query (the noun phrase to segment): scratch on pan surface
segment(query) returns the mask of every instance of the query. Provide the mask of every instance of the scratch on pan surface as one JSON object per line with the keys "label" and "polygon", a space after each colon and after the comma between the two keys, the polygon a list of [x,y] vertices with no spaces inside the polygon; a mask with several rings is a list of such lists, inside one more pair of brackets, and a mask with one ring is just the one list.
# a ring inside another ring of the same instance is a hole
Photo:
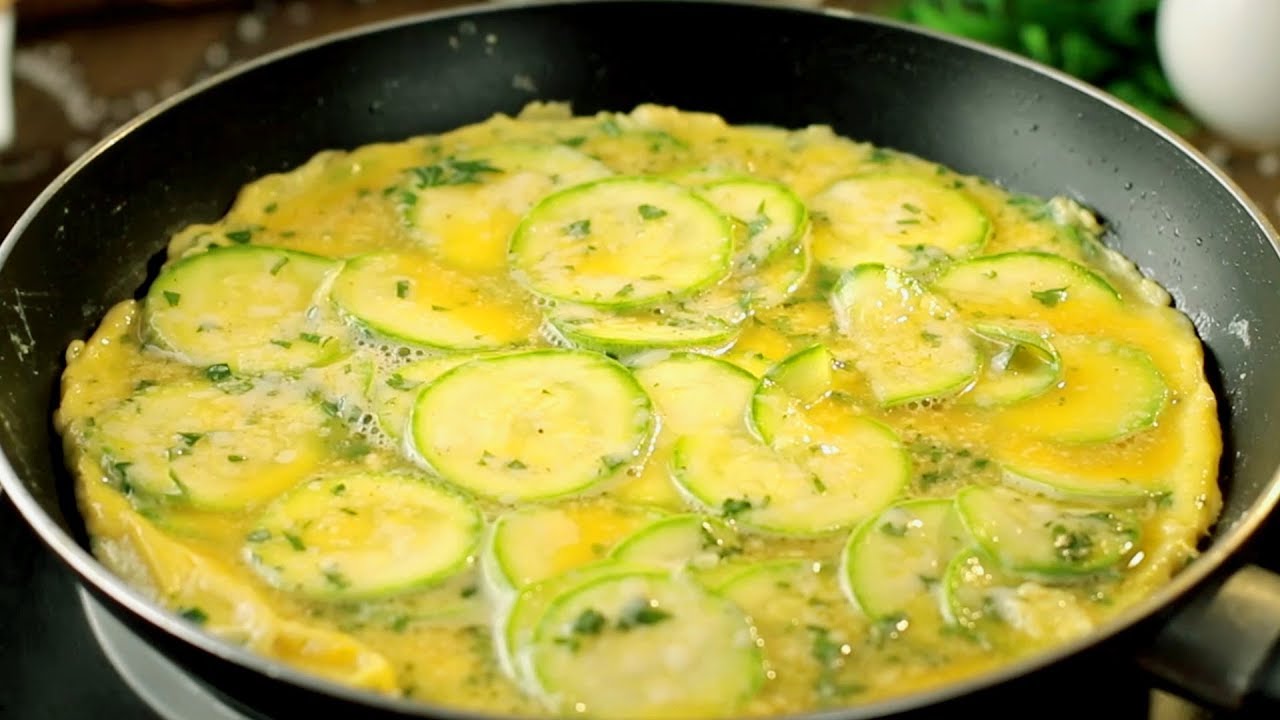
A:
{"label": "scratch on pan surface", "polygon": [[15,299],[14,308],[19,320],[20,328],[25,335],[25,339],[21,336],[16,328],[11,328],[8,334],[17,354],[19,361],[24,361],[34,348],[35,341],[26,311],[25,297],[49,295],[45,292],[25,292],[15,289],[14,294]]}

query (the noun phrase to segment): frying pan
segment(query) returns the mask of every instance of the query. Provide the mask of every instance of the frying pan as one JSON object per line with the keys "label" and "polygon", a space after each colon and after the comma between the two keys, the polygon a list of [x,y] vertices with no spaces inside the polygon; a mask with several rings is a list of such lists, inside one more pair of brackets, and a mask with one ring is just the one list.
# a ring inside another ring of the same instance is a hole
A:
{"label": "frying pan", "polygon": [[1270,437],[1280,410],[1280,376],[1270,365],[1280,354],[1280,259],[1275,232],[1236,187],[1186,144],[1115,101],[1071,79],[1013,56],[885,21],[842,13],[743,3],[606,0],[463,9],[364,28],[279,53],[193,88],[121,129],[69,168],[29,207],[0,248],[0,483],[35,531],[101,603],[142,637],[236,706],[262,718],[337,712],[366,718],[479,716],[375,696],[312,678],[209,636],[144,599],[93,559],[51,421],[66,344],[88,335],[107,306],[139,292],[156,269],[168,235],[191,222],[213,221],[225,212],[240,186],[266,173],[292,169],[318,151],[444,131],[501,112],[514,113],[532,99],[571,101],[577,113],[626,109],[647,101],[721,114],[731,123],[829,124],[842,134],[917,154],[1023,192],[1047,195],[1065,192],[1097,211],[1110,228],[1106,239],[1172,292],[1178,306],[1194,319],[1206,346],[1207,374],[1218,393],[1226,445],[1221,468],[1226,507],[1203,553],[1171,583],[1087,637],[965,682],[824,716],[836,718],[991,711],[1023,697],[1042,718],[1057,708],[1105,708],[1080,679],[1136,664],[1195,698],[1234,710],[1280,697],[1280,579],[1246,562],[1246,545],[1280,498],[1280,443]]}

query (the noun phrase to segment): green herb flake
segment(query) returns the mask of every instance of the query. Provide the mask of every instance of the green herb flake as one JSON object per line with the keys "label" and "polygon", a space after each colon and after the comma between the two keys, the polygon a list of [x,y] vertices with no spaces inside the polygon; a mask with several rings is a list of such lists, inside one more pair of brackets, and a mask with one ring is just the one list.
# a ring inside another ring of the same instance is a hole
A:
{"label": "green herb flake", "polygon": [[599,126],[601,132],[607,136],[615,138],[620,136],[622,133],[622,129],[614,119],[608,118],[601,122]]}
{"label": "green herb flake", "polygon": [[181,432],[176,433],[189,448],[204,437],[204,433]]}
{"label": "green herb flake", "polygon": [[482,183],[482,175],[497,174],[504,172],[485,160],[459,160],[455,158],[448,158],[434,164],[409,169],[420,188],[474,184]]}
{"label": "green herb flake", "polygon": [[272,266],[269,271],[272,276],[276,276],[290,261],[289,257],[285,256],[278,259]]}
{"label": "green herb flake", "polygon": [[264,214],[272,214],[276,212],[278,208],[278,204],[276,202],[272,202],[264,206],[262,210]]}
{"label": "green herb flake", "polygon": [[633,295],[635,291],[635,286],[631,283],[627,283],[615,292],[615,297],[624,298]]}
{"label": "green herb flake", "polygon": [[181,293],[165,290],[167,291],[163,291],[163,296],[170,307],[177,306],[181,300]]}
{"label": "green herb flake", "polygon": [[908,202],[901,205],[902,209],[910,213],[914,214],[918,214],[922,212],[921,208],[911,203]]}
{"label": "green herb flake", "polygon": [[397,372],[388,377],[385,384],[393,389],[405,391],[417,387],[420,383],[414,382],[407,379],[401,374]]}
{"label": "green herb flake", "polygon": [[252,238],[252,230],[238,230],[236,231],[230,231],[225,233],[225,237],[232,242],[238,244],[246,244],[250,242]]}
{"label": "green herb flake", "polygon": [[569,147],[577,147],[583,144],[586,140],[586,136],[574,136],[572,137],[566,138],[560,141],[560,143]]}
{"label": "green herb flake", "polygon": [[590,219],[582,219],[570,223],[564,227],[564,233],[572,237],[579,239],[586,237],[591,233],[591,223]]}
{"label": "green herb flake", "polygon": [[646,221],[660,219],[668,214],[666,210],[650,204],[641,204],[638,208],[639,215]]}
{"label": "green herb flake", "polygon": [[205,374],[206,378],[215,383],[222,382],[232,377],[232,372],[227,364],[216,364],[210,366],[205,369]]}
{"label": "green herb flake", "polygon": [[199,607],[189,607],[183,609],[178,612],[179,616],[186,620],[201,626],[206,623],[208,619],[207,613]]}
{"label": "green herb flake", "polygon": [[400,280],[396,282],[395,288],[396,296],[400,299],[405,299],[408,295],[410,287],[410,282],[407,280]]}
{"label": "green herb flake", "polygon": [[474,585],[468,585],[460,590],[460,597],[464,598],[464,599],[473,597],[477,595],[479,591],[478,587]]}
{"label": "green herb flake", "polygon": [[274,345],[278,346],[285,349],[291,348],[293,343],[290,341],[278,339],[273,339],[268,342]]}
{"label": "green herb flake", "polygon": [[323,570],[322,573],[326,581],[334,588],[340,590],[345,589],[350,586],[350,581],[340,572],[333,569]]}
{"label": "green herb flake", "polygon": [[245,461],[246,457],[242,455],[236,454],[232,454],[227,456],[227,461],[234,463],[240,463]]}
{"label": "green herb flake", "polygon": [[879,530],[886,535],[894,537],[902,537],[906,535],[907,531],[907,526],[904,524],[899,524],[891,522],[884,522],[879,526]]}
{"label": "green herb flake", "polygon": [[314,344],[323,344],[326,338],[320,335],[312,333],[303,332],[298,336],[302,341]]}
{"label": "green herb flake", "polygon": [[331,494],[335,496],[340,496],[344,494],[347,488],[348,487],[344,483],[338,482],[331,490]]}
{"label": "green herb flake", "polygon": [[287,531],[282,533],[282,535],[294,551],[302,552],[306,550],[306,546],[300,537]]}
{"label": "green herb flake", "polygon": [[934,333],[927,331],[921,331],[920,336],[923,341],[932,347],[936,348],[941,346],[941,337]]}
{"label": "green herb flake", "polygon": [[735,517],[749,510],[753,507],[751,501],[745,498],[728,498],[724,500],[721,510],[724,516],[730,518]]}
{"label": "green herb flake", "polygon": [[621,610],[617,624],[618,629],[625,631],[641,626],[649,626],[657,624],[671,618],[671,613],[658,607],[650,600],[646,598],[636,598],[625,605]]}
{"label": "green herb flake", "polygon": [[604,615],[598,611],[592,608],[587,608],[580,613],[571,626],[571,632],[576,635],[599,635],[605,628],[607,621]]}
{"label": "green herb flake", "polygon": [[519,470],[523,470],[527,468],[527,465],[518,459],[513,459],[506,464],[507,469]]}
{"label": "green herb flake", "polygon": [[1068,295],[1068,287],[1060,287],[1030,292],[1032,297],[1046,307],[1054,307],[1067,299]]}
{"label": "green herb flake", "polygon": [[407,628],[411,620],[410,616],[404,615],[397,615],[390,624],[389,628],[392,632],[399,633],[403,633]]}

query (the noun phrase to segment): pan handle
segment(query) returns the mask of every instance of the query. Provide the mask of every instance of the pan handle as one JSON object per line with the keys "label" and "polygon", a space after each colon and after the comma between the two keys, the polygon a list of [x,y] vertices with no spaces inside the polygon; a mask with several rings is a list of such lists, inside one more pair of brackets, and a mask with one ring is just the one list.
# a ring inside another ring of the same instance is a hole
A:
{"label": "pan handle", "polygon": [[1232,711],[1245,710],[1255,706],[1280,708],[1280,576],[1256,565],[1246,565],[1201,592],[1189,603],[1178,610],[1138,657],[1139,664],[1177,692],[1203,703]]}

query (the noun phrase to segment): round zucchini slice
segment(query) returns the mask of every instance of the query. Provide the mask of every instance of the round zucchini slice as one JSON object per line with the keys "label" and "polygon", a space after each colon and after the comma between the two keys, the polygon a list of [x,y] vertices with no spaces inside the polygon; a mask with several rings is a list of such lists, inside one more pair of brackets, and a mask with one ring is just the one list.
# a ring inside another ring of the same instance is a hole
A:
{"label": "round zucchini slice", "polygon": [[764,680],[762,660],[746,618],[736,605],[688,581],[659,574],[633,574],[599,579],[578,587],[556,599],[539,624],[532,650],[532,665],[549,706],[556,712],[579,712],[598,717],[632,718],[725,716],[734,712],[759,690]]}
{"label": "round zucchini slice", "polygon": [[817,693],[821,702],[834,704],[863,689],[863,683],[848,662],[849,649],[857,644],[857,634],[831,625],[831,620],[848,614],[848,604],[830,567],[807,559],[780,559],[751,566],[735,575],[719,589],[721,593],[740,607],[747,614],[763,644],[763,656],[771,686],[782,692],[794,690]]}
{"label": "round zucchini slice", "polygon": [[566,188],[613,175],[609,167],[591,156],[562,144],[513,141],[473,148],[431,164],[411,169],[406,177],[406,190],[401,197],[402,209],[425,245],[449,265],[463,270],[496,273],[505,271],[509,238],[522,217],[547,195]]}
{"label": "round zucchini slice", "polygon": [[1065,588],[1049,587],[1014,577],[975,551],[967,550],[955,555],[947,569],[942,586],[942,612],[948,623],[967,633],[980,636],[987,642],[995,640],[1012,645],[1025,645],[1028,638],[1038,642],[1061,642],[1085,635],[1094,628],[1094,622],[1078,597]]}
{"label": "round zucchini slice", "polygon": [[1043,498],[1028,496],[1003,487],[972,486],[957,493],[956,506],[965,526],[983,550],[1010,571],[1049,578],[1089,575],[1113,568],[1136,549],[1140,533],[1139,524],[1130,513],[1060,503]]}
{"label": "round zucchini slice", "polygon": [[675,444],[672,463],[674,479],[687,498],[705,511],[733,520],[740,526],[767,532],[800,536],[816,536],[851,527],[895,500],[910,477],[909,463],[896,435],[880,422],[843,411],[824,411],[822,420],[809,425],[806,435],[780,432],[771,448],[745,432],[714,430],[683,436]]}
{"label": "round zucchini slice", "polygon": [[815,218],[812,243],[815,259],[821,266],[838,271],[848,270],[867,262],[905,269],[917,264],[919,257],[930,252],[953,258],[961,258],[980,252],[991,234],[991,223],[980,207],[962,191],[940,183],[936,179],[901,175],[863,175],[838,180],[810,200],[810,209]]}
{"label": "round zucchini slice", "polygon": [[616,560],[641,565],[651,565],[657,568],[672,570],[688,568],[696,570],[714,567],[723,559],[741,551],[741,545],[735,529],[717,518],[698,514],[681,514],[662,518],[642,528],[616,545],[609,556]]}
{"label": "round zucchini slice", "polygon": [[1055,346],[1061,355],[1063,372],[1061,382],[1033,399],[1006,408],[996,420],[1004,426],[1040,439],[1069,444],[1088,444],[1115,441],[1154,427],[1167,404],[1169,391],[1162,374],[1148,354],[1139,348],[1102,337],[1059,335],[1055,340]]}
{"label": "round zucchini slice", "polygon": [[697,349],[716,350],[730,344],[737,335],[745,315],[737,304],[720,293],[714,291],[711,295],[675,305],[622,311],[613,311],[581,305],[558,305],[548,313],[546,333],[558,345],[605,353],[620,357],[650,350],[677,349]]}
{"label": "round zucchini slice", "polygon": [[740,244],[735,264],[738,268],[750,270],[761,265],[789,247],[793,247],[807,230],[808,217],[805,205],[792,190],[783,184],[750,178],[739,178],[715,182],[703,187],[701,194],[741,225],[743,240]]}
{"label": "round zucchini slice", "polygon": [[509,251],[513,276],[535,293],[557,300],[604,307],[625,308],[656,304],[686,297],[712,285],[728,275],[734,242],[728,221],[714,206],[681,186],[658,180],[626,177],[604,179],[552,194],[527,214],[512,235]]}
{"label": "round zucchini slice", "polygon": [[355,599],[388,596],[435,584],[463,570],[479,543],[484,523],[478,508],[460,494],[416,475],[387,473],[349,473],[307,481],[268,506],[249,535],[243,551],[251,567],[275,588],[319,599]]}
{"label": "round zucchini slice", "polygon": [[909,276],[890,266],[870,264],[859,266],[843,275],[829,297],[840,331],[848,337],[854,364],[867,380],[882,406],[891,407],[925,399],[952,396],[968,388],[976,380],[982,364],[972,336],[949,303],[927,291]]}
{"label": "round zucchini slice", "polygon": [[98,417],[93,427],[86,431],[86,438],[100,449],[105,472],[128,494],[139,493],[208,510],[235,510],[267,501],[296,484],[326,458],[329,437],[336,429],[320,406],[294,385],[281,386],[261,381],[223,388],[199,381],[147,387]]}
{"label": "round zucchini slice", "polygon": [[366,255],[349,261],[333,282],[330,296],[346,315],[377,334],[410,344],[456,350],[485,350],[512,346],[531,339],[536,333],[540,319],[525,298],[505,295],[495,284],[475,275],[458,272],[418,254],[381,252]]}
{"label": "round zucchini slice", "polygon": [[949,266],[933,282],[931,287],[967,311],[980,311],[987,317],[1007,317],[1052,318],[1062,313],[1088,312],[1092,309],[1118,309],[1122,303],[1121,296],[1103,277],[1085,267],[1058,255],[1040,251],[1015,251],[981,257]]}
{"label": "round zucchini slice", "polygon": [[552,349],[518,352],[470,362],[445,373],[421,391],[411,412],[412,448],[429,467],[457,486],[504,503],[556,498],[582,492],[614,476],[623,466],[647,455],[655,428],[651,400],[626,368],[604,356],[581,351]]}
{"label": "round zucchini slice", "polygon": [[531,665],[531,656],[539,623],[556,599],[576,588],[604,578],[631,575],[640,572],[651,572],[653,568],[608,560],[584,565],[528,585],[518,591],[506,612],[499,614],[494,632],[496,649],[500,665],[504,673],[529,693],[540,693],[541,689]]}
{"label": "round zucchini slice", "polygon": [[1159,498],[1167,490],[1128,478],[1111,476],[1100,477],[1076,472],[1002,464],[1002,479],[1005,484],[1017,490],[1040,495],[1059,501],[1117,506],[1140,506]]}
{"label": "round zucchini slice", "polygon": [[923,609],[936,614],[939,599],[936,594],[952,557],[969,542],[968,534],[955,510],[950,498],[905,501],[894,505],[864,523],[852,534],[842,556],[840,580],[847,597],[869,618],[875,621],[906,619],[910,621]]}
{"label": "round zucchini slice", "polygon": [[600,501],[583,501],[546,507],[538,506],[508,512],[495,520],[490,529],[481,562],[482,572],[491,595],[498,598],[509,597],[521,588],[603,558],[617,542],[654,519],[654,513],[648,510]]}
{"label": "round zucchini slice", "polygon": [[752,397],[750,419],[753,430],[767,443],[771,443],[788,419],[825,399],[833,385],[833,357],[825,345],[816,344],[791,355],[769,369],[756,387]]}
{"label": "round zucchini slice", "polygon": [[336,261],[304,253],[261,246],[245,245],[217,248],[179,260],[163,269],[149,290],[145,301],[147,329],[161,345],[189,364],[206,367],[224,365],[236,373],[258,373],[296,369],[324,363],[342,353],[342,343],[322,322],[314,309],[327,278],[341,267]]}
{"label": "round zucchini slice", "polygon": [[1062,374],[1061,358],[1056,349],[1046,337],[1035,331],[1009,326],[978,324],[973,327],[973,332],[979,337],[984,356],[983,369],[976,382],[964,396],[964,401],[980,407],[1011,405],[1043,394],[1060,381]]}
{"label": "round zucchini slice", "polygon": [[430,382],[451,369],[486,355],[460,353],[429,357],[406,364],[385,375],[380,375],[372,384],[369,392],[380,427],[393,439],[400,441],[404,436],[413,403],[419,391]]}

